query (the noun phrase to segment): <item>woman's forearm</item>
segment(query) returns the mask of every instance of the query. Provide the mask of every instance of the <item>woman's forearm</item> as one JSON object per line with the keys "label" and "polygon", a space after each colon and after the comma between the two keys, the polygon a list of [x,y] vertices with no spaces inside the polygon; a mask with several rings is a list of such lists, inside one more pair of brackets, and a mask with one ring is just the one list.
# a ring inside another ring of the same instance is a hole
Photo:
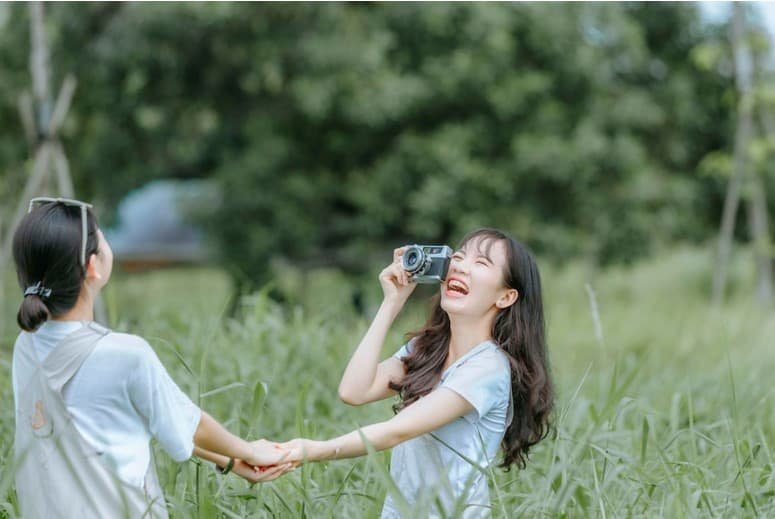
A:
{"label": "woman's forearm", "polygon": [[202,450],[228,457],[244,459],[248,459],[252,457],[252,452],[250,444],[226,430],[225,428],[208,414],[203,410],[199,425],[194,436],[194,445]]}
{"label": "woman's forearm", "polygon": [[289,442],[289,447],[293,449],[290,459],[294,461],[314,461],[362,456],[368,452],[367,445],[378,451],[390,448],[416,437],[433,431],[475,410],[471,403],[451,389],[441,388],[430,393],[404,409],[389,420],[366,426],[331,440],[323,441],[300,439]]}
{"label": "woman's forearm", "polygon": [[309,459],[315,461],[331,459],[349,458],[363,456],[368,452],[367,443],[376,451],[380,451],[391,448],[405,440],[410,439],[391,421],[386,421],[361,428],[336,438],[325,441],[312,442],[308,455]]}
{"label": "woman's forearm", "polygon": [[263,439],[250,442],[244,440],[232,434],[203,410],[199,425],[194,436],[194,445],[200,449],[224,456],[241,460],[251,466],[266,466],[275,465],[285,458],[290,453],[278,444]]}
{"label": "woman's forearm", "polygon": [[204,449],[195,445],[193,455],[199,458],[213,463],[217,466],[222,467],[226,467],[229,462],[229,457]]}
{"label": "woman's forearm", "polygon": [[374,383],[380,358],[381,351],[390,327],[400,311],[402,304],[391,300],[385,299],[381,305],[374,319],[350,360],[342,377],[339,387],[339,397],[346,401],[354,401],[367,392]]}

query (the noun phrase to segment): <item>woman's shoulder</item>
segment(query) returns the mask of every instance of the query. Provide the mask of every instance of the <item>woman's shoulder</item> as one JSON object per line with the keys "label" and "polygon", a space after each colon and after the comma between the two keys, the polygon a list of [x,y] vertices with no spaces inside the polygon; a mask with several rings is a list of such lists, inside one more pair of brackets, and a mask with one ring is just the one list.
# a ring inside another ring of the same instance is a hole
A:
{"label": "woman's shoulder", "polygon": [[21,348],[23,343],[30,340],[31,333],[23,330],[21,330],[17,336],[14,342],[14,351],[19,348]]}
{"label": "woman's shoulder", "polygon": [[24,347],[30,340],[30,333],[25,331],[20,331],[15,340],[12,352],[12,361],[15,371],[17,365],[20,361],[22,357],[29,356],[32,352],[28,351],[28,349]]}
{"label": "woman's shoulder", "polygon": [[142,336],[126,333],[112,331],[100,341],[98,349],[96,351],[104,355],[119,356],[128,360],[133,360],[137,362],[141,362],[156,357],[155,352],[147,341]]}
{"label": "woman's shoulder", "polygon": [[493,342],[490,342],[488,347],[480,354],[480,383],[487,387],[494,398],[497,395],[498,400],[504,405],[508,404],[511,387],[511,368],[508,356],[505,351]]}
{"label": "woman's shoulder", "polygon": [[115,347],[140,348],[150,347],[147,341],[142,337],[138,335],[111,330],[106,336],[104,342]]}
{"label": "woman's shoulder", "polygon": [[511,384],[511,368],[507,354],[495,343],[489,342],[481,351],[466,362],[470,366],[460,366],[468,372],[467,376],[476,379],[479,383],[492,388],[497,388],[497,392],[508,392]]}
{"label": "woman's shoulder", "polygon": [[499,386],[502,384],[506,386],[510,385],[511,373],[509,361],[505,352],[493,342],[487,342],[489,343],[480,345],[479,349],[467,358],[451,373],[450,377],[459,377],[474,382],[486,385],[490,385],[494,384]]}
{"label": "woman's shoulder", "polygon": [[510,374],[510,364],[508,356],[497,344],[489,340],[488,342],[481,352],[473,360],[479,365],[495,372]]}

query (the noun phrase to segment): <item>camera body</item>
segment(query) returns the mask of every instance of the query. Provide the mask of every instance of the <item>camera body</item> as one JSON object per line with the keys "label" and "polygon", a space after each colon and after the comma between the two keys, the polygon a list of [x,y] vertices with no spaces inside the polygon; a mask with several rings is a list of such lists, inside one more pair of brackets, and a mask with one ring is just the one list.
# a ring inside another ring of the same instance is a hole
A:
{"label": "camera body", "polygon": [[411,275],[412,281],[425,284],[439,283],[445,280],[453,251],[449,246],[443,245],[415,245],[407,245],[402,258],[402,266],[405,271]]}

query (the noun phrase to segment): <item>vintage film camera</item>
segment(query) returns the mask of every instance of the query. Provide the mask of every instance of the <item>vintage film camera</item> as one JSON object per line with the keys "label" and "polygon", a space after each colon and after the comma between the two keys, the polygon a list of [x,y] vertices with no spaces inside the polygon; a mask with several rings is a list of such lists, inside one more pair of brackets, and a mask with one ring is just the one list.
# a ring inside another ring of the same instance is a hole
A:
{"label": "vintage film camera", "polygon": [[450,262],[450,258],[453,252],[449,246],[443,245],[415,245],[408,245],[402,257],[402,266],[404,270],[411,275],[412,282],[428,284],[435,283],[439,283],[445,280]]}

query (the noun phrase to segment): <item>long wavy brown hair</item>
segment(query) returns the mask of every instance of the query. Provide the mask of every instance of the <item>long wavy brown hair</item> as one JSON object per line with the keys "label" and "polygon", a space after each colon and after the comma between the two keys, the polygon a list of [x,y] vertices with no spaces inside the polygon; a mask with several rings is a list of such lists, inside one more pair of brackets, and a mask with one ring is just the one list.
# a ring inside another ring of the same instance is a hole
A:
{"label": "long wavy brown hair", "polygon": [[[522,244],[499,230],[484,228],[469,233],[462,241],[460,247],[475,239],[488,250],[496,241],[505,245],[507,260],[503,274],[504,284],[519,291],[517,301],[497,314],[493,322],[491,337],[510,359],[512,400],[514,408],[513,418],[505,433],[502,443],[504,456],[501,467],[507,470],[515,463],[520,468],[525,468],[530,448],[544,438],[549,432],[554,393],[548,361],[541,284],[538,267],[530,251]],[[426,323],[421,329],[409,333],[408,337],[414,340],[411,353],[403,359],[406,375],[400,383],[391,383],[389,387],[399,392],[400,400],[393,408],[396,413],[433,390],[439,382],[448,355],[451,334],[449,317],[440,305],[440,294],[432,299],[432,309]]]}

